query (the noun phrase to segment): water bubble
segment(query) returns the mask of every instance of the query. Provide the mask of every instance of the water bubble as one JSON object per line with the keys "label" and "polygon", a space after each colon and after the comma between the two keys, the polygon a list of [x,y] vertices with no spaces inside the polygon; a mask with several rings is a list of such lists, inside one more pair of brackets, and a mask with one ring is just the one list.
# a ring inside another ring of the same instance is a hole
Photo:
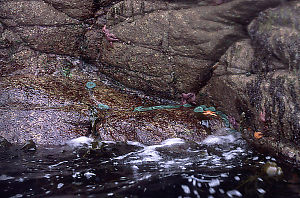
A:
{"label": "water bubble", "polygon": [[193,180],[193,184],[192,182],[193,186],[196,186],[196,180]]}
{"label": "water bubble", "polygon": [[216,192],[214,188],[209,188],[209,192],[210,194],[214,194]]}
{"label": "water bubble", "polygon": [[265,194],[266,192],[264,189],[260,188],[258,188],[257,191],[262,194]]}
{"label": "water bubble", "polygon": [[11,180],[9,179],[14,179],[14,177],[12,177],[5,175],[1,175],[0,177],[0,181]]}
{"label": "water bubble", "polygon": [[20,178],[16,181],[23,182],[24,182],[24,178]]}
{"label": "water bubble", "polygon": [[240,181],[240,177],[239,176],[235,176],[234,178],[236,181]]}
{"label": "water bubble", "polygon": [[230,190],[232,191],[227,191],[227,193],[226,194],[231,198],[235,196],[242,197],[242,195],[239,191],[235,190]]}
{"label": "water bubble", "polygon": [[182,190],[183,188],[184,193],[189,194],[191,193],[190,188],[186,185],[181,185]]}
{"label": "water bubble", "polygon": [[94,176],[95,176],[97,175],[91,172],[87,172],[83,174],[85,175],[84,176],[88,179],[89,179]]}
{"label": "water bubble", "polygon": [[12,198],[20,198],[24,196],[21,194],[16,194],[16,195],[9,197]]}
{"label": "water bubble", "polygon": [[220,183],[219,179],[212,179],[211,182],[210,182],[207,184],[211,187],[214,187],[220,185]]}
{"label": "water bubble", "polygon": [[224,177],[228,177],[228,174],[224,173],[220,173],[222,174],[219,176]]}
{"label": "water bubble", "polygon": [[80,178],[80,172],[76,172],[71,176],[74,178]]}
{"label": "water bubble", "polygon": [[57,186],[57,189],[59,189],[63,187],[65,185],[63,183],[59,183]]}
{"label": "water bubble", "polygon": [[193,192],[197,197],[201,197],[200,196],[197,190],[194,190]]}
{"label": "water bubble", "polygon": [[257,156],[252,158],[254,159],[253,160],[255,161],[259,159]]}

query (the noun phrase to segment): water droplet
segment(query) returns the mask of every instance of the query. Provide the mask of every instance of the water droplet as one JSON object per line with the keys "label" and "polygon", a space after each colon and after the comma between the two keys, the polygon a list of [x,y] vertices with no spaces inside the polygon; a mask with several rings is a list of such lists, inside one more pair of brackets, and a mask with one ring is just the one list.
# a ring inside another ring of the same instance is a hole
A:
{"label": "water droplet", "polygon": [[242,197],[242,195],[239,191],[235,190],[230,190],[232,191],[227,191],[227,193],[226,194],[231,198],[235,196]]}
{"label": "water droplet", "polygon": [[59,183],[57,186],[58,189],[62,188],[64,185],[63,183]]}
{"label": "water droplet", "polygon": [[214,194],[216,192],[214,188],[209,188],[209,192],[210,194]]}
{"label": "water droplet", "polygon": [[236,176],[233,178],[237,181],[240,181],[240,177]]}
{"label": "water droplet", "polygon": [[189,194],[191,193],[189,192],[191,192],[189,187],[186,185],[181,185],[182,189],[183,189],[184,193]]}
{"label": "water droplet", "polygon": [[265,194],[266,192],[264,189],[260,188],[258,188],[257,191],[262,194]]}

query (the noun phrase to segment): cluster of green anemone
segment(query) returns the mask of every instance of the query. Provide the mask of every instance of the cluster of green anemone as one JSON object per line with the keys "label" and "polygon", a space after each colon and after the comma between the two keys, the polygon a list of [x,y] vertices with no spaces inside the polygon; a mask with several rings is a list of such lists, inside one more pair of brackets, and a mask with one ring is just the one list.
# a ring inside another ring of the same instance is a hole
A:
{"label": "cluster of green anemone", "polygon": [[[199,105],[201,106],[197,106],[194,110],[194,112],[199,113],[204,113],[205,111],[209,111],[213,112],[217,115],[220,116],[224,123],[226,127],[229,127],[230,125],[227,115],[221,111],[218,111],[214,108],[216,107],[208,107],[205,105]],[[140,106],[135,108],[134,111],[135,112],[139,112],[155,110],[166,109],[170,109],[184,107],[191,107],[193,106],[189,104],[185,104],[183,105],[162,105],[147,107]],[[96,87],[96,84],[93,82],[87,82],[86,84],[86,88],[89,90],[91,90]],[[111,108],[107,105],[100,103],[99,105],[98,103],[98,108],[101,110],[107,110]]]}
{"label": "cluster of green anemone", "polygon": [[214,108],[216,107],[208,107],[205,105],[201,105],[197,107],[194,110],[194,112],[199,113],[203,113],[205,111],[211,111],[215,113],[216,115],[220,116],[224,123],[226,127],[229,127],[230,125],[230,121],[229,123],[228,116],[226,114],[221,111],[218,111]]}

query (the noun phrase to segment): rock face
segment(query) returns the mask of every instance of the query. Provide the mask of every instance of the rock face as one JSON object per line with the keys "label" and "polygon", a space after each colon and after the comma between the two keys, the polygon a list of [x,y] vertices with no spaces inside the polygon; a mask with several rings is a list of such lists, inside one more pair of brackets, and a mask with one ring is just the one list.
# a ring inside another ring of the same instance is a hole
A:
{"label": "rock face", "polygon": [[108,45],[104,46],[101,55],[101,61],[106,64],[101,67],[101,71],[128,86],[167,97],[176,97],[179,93],[186,92],[197,92],[200,74],[207,68],[215,64],[224,53],[230,45],[239,40],[247,37],[247,33],[244,29],[247,24],[262,10],[268,7],[277,5],[280,1],[257,1],[237,0],[224,3],[217,6],[211,2],[201,1],[195,1],[188,3],[181,2],[171,3],[160,1],[142,1],[126,0],[117,4],[111,9],[107,15],[109,25],[113,33],[122,41],[114,43],[114,48],[110,48]]}
{"label": "rock face", "polygon": [[[0,113],[1,117],[0,126],[0,135],[9,141],[15,143],[22,143],[31,140],[39,144],[61,144],[75,137],[86,135],[96,135],[102,140],[127,141],[137,141],[147,144],[152,144],[157,143],[169,138],[178,137],[189,140],[199,141],[203,139],[209,132],[206,127],[202,126],[201,121],[193,111],[193,108],[187,108],[164,110],[159,110],[148,112],[133,112],[134,108],[140,106],[152,106],[156,103],[123,93],[105,85],[96,77],[90,76],[86,73],[81,72],[77,66],[73,65],[72,68],[61,68],[51,74],[41,73],[37,76],[33,74],[21,74],[9,77],[2,77],[0,85],[1,90],[0,99]],[[88,89],[85,84],[90,81],[96,82],[96,87]],[[96,105],[105,104],[109,106],[110,110],[102,110]]]}
{"label": "rock face", "polygon": [[[38,143],[58,143],[96,129],[102,139],[113,140],[136,140],[146,143],[154,143],[170,137],[181,137],[193,140],[200,140],[205,133],[205,129],[199,125],[199,119],[189,111],[175,110],[161,110],[156,113],[148,112],[138,114],[132,111],[132,107],[156,104],[114,90],[100,83],[98,76],[104,74],[128,87],[141,90],[147,93],[162,97],[177,99],[181,93],[198,92],[199,102],[212,104],[219,107],[238,122],[248,141],[253,141],[253,132],[258,131],[263,132],[264,137],[252,142],[257,145],[262,145],[274,151],[279,151],[289,158],[299,160],[300,114],[299,99],[300,35],[299,24],[300,18],[299,3],[295,1],[269,0],[195,0],[191,1],[133,0],[116,1],[106,0],[101,1],[57,0],[38,0],[32,1],[23,0],[19,1],[0,1],[0,66],[1,108],[0,135],[11,141],[20,142],[31,139]],[[103,102],[114,108],[108,114],[98,111],[97,116],[98,122],[91,128],[91,118],[92,110],[98,101]],[[119,39],[111,44],[102,31],[103,25]],[[98,85],[93,94],[85,88],[85,83],[92,80]],[[204,73],[218,62],[220,62],[211,79]],[[205,88],[201,90],[204,80],[209,82]],[[114,110],[122,108],[128,109],[123,113]],[[193,133],[181,134],[180,131],[193,131]],[[89,67],[86,62],[93,64],[98,67]]]}
{"label": "rock face", "polygon": [[[246,138],[258,146],[266,148],[270,151],[283,154],[284,156],[293,160],[300,161],[300,151],[299,147],[300,143],[300,84],[300,59],[299,55],[300,49],[300,6],[299,2],[290,2],[276,8],[267,9],[248,25],[248,31],[251,38],[238,41],[228,48],[228,49],[221,59],[222,65],[216,70],[216,74],[210,82],[203,92],[207,93],[217,103],[241,121],[241,127]],[[265,137],[259,140],[255,140],[253,136],[253,131],[262,131]]]}

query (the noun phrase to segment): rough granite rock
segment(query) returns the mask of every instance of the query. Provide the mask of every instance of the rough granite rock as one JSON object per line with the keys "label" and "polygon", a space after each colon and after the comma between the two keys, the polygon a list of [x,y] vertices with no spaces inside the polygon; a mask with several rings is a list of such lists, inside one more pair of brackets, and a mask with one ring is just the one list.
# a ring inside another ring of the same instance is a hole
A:
{"label": "rough granite rock", "polygon": [[295,71],[300,69],[300,53],[299,49],[300,43],[300,33],[299,35],[300,27],[300,4],[297,0],[296,2],[287,3],[283,5],[278,8],[269,9],[264,12],[260,13],[259,17],[256,20],[252,21],[248,27],[248,31],[252,39],[261,45],[287,66],[287,69],[293,70]]}
{"label": "rough granite rock", "polygon": [[86,28],[86,25],[77,19],[70,16],[56,9],[50,4],[46,3],[43,1],[0,1],[0,20],[4,27],[5,31],[12,32],[13,38],[18,41],[14,43],[14,49],[17,45],[24,44],[35,50],[50,53],[77,56],[81,53],[80,48],[80,44]]}
{"label": "rough granite rock", "polygon": [[113,48],[109,47],[108,43],[104,40],[103,51],[100,52],[102,62],[107,65],[100,66],[101,71],[124,84],[128,86],[166,97],[176,97],[179,93],[188,92],[195,89],[199,80],[199,74],[216,63],[230,45],[241,39],[247,38],[246,26],[258,13],[266,8],[278,5],[281,2],[276,0],[270,1],[237,0],[223,3],[218,5],[212,4],[208,1],[195,1],[187,2],[181,1],[177,2],[125,0],[117,4],[111,8],[107,15],[108,22],[107,23],[112,32],[121,42],[115,42]]}
{"label": "rough granite rock", "polygon": [[[300,30],[299,26],[300,16],[300,7],[298,2],[290,2],[276,8],[269,9],[261,13],[256,19],[252,21],[248,27],[249,34],[253,40],[248,39],[240,40],[232,45],[221,58],[221,63],[208,85],[202,92],[206,94],[205,98],[210,98],[215,105],[222,107],[224,111],[229,113],[239,121],[241,126],[241,130],[246,138],[257,146],[265,149],[273,153],[282,155],[287,159],[299,162],[300,156],[300,70],[300,58],[298,55],[300,51]],[[260,140],[256,140],[253,136],[254,131],[261,131],[265,136]]]}
{"label": "rough granite rock", "polygon": [[[137,97],[124,94],[101,84],[96,75],[101,72],[129,87],[145,91],[148,94],[169,98],[175,98],[183,93],[198,91],[203,72],[220,61],[220,63],[212,78],[198,96],[201,103],[209,103],[219,107],[238,121],[245,138],[257,145],[283,154],[287,158],[299,161],[300,116],[299,91],[300,68],[299,53],[299,1],[265,0],[195,0],[191,1],[133,0],[116,1],[106,0],[100,1],[54,0],[0,1],[0,38],[1,112],[0,135],[11,141],[21,142],[32,139],[38,143],[58,143],[91,131],[91,111],[88,107],[96,105],[95,101],[102,101],[113,108],[109,114],[98,113],[100,120],[94,127],[103,139],[112,140],[137,140],[144,143],[154,143],[170,137],[180,137],[198,141],[206,135],[206,131],[199,123],[199,119],[189,111],[175,110],[161,110],[157,112],[132,112],[134,106],[155,104]],[[111,45],[102,32],[103,25],[120,40]],[[93,80],[98,84],[93,98],[84,87],[85,82]],[[259,140],[253,139],[253,131],[262,131],[265,136]],[[97,69],[88,67],[81,59],[97,65]]]}
{"label": "rough granite rock", "polygon": [[51,5],[56,9],[62,12],[71,17],[76,19],[83,20],[87,19],[93,16],[94,6],[94,1],[92,0],[50,0],[44,0]]}
{"label": "rough granite rock", "polygon": [[[153,144],[158,143],[169,138],[181,138],[193,141],[200,141],[211,132],[201,124],[201,119],[193,112],[193,108],[187,108],[163,110],[158,110],[147,112],[133,112],[134,108],[140,106],[154,106],[156,103],[146,98],[142,99],[136,96],[126,94],[103,84],[97,77],[81,72],[77,66],[71,66],[69,75],[66,76],[63,69],[59,74],[58,71],[49,74],[41,71],[38,75],[30,74],[16,74],[12,76],[1,77],[0,86],[0,114],[2,119],[0,121],[0,135],[12,143],[23,143],[31,139],[38,144],[61,144],[73,138],[85,135],[96,135],[102,140],[125,141],[137,141],[147,144]],[[91,90],[86,89],[86,82],[92,81],[96,83],[96,87]],[[111,109],[103,111],[96,107],[101,103],[108,105]],[[221,121],[215,120],[215,123],[219,123],[218,127],[210,130],[218,130],[222,125]],[[47,54],[41,54],[36,57],[42,57],[47,58]],[[63,68],[53,68],[53,70],[59,70]],[[93,120],[97,120],[93,126]],[[67,57],[61,57],[62,60]]]}
{"label": "rough granite rock", "polygon": [[15,27],[22,26],[51,26],[67,24],[78,24],[79,21],[70,17],[64,13],[61,12],[55,9],[50,5],[42,1],[0,1],[0,12],[1,22],[7,26],[11,27],[11,26]]}

